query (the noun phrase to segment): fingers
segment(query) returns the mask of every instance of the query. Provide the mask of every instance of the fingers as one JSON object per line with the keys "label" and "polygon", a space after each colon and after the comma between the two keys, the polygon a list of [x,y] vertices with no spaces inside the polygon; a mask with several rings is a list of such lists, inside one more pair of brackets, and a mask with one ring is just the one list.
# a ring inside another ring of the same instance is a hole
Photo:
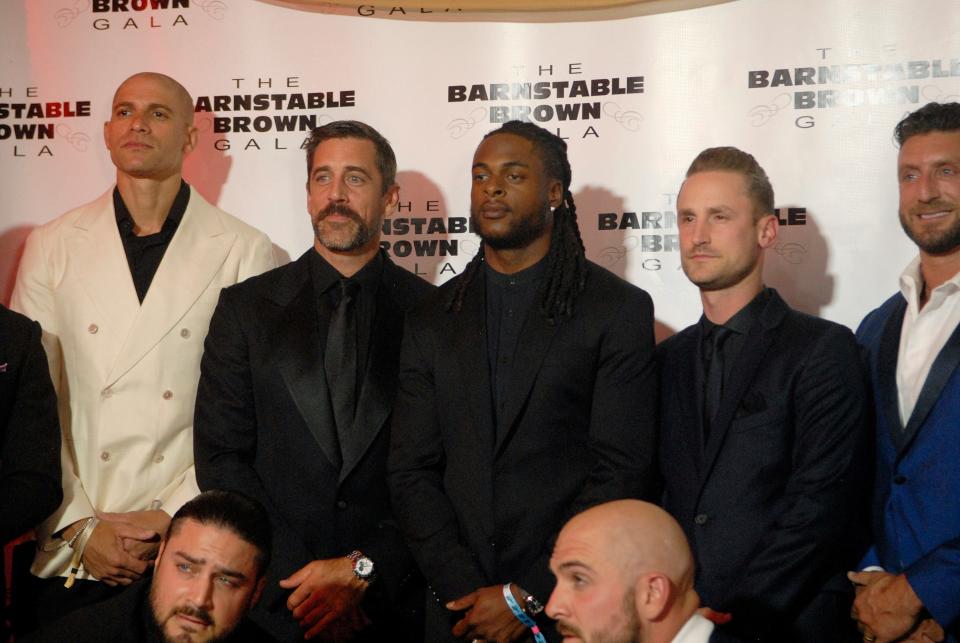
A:
{"label": "fingers", "polygon": [[306,566],[298,570],[288,577],[279,581],[279,585],[283,588],[288,589],[299,586],[307,577],[309,575]]}
{"label": "fingers", "polygon": [[314,613],[311,613],[311,618],[315,612],[319,618],[316,622],[305,634],[304,639],[310,639],[327,629],[337,618],[339,614],[333,610],[323,612],[322,608],[318,608]]}
{"label": "fingers", "polygon": [[457,599],[450,601],[446,604],[446,609],[453,611],[458,611],[468,609],[473,606],[477,599],[477,592],[472,592]]}
{"label": "fingers", "polygon": [[116,537],[143,541],[148,541],[158,538],[157,532],[150,530],[144,529],[122,522],[114,522],[113,527]]}

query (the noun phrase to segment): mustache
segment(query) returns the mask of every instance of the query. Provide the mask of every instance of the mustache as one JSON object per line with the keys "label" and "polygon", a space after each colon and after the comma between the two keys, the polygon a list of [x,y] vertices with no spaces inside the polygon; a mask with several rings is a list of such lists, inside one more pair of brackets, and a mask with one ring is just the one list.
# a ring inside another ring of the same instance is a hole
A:
{"label": "mustache", "polygon": [[916,205],[910,209],[910,213],[915,215],[926,214],[944,210],[951,210],[955,208],[956,204],[950,201],[938,198],[921,205]]}
{"label": "mustache", "polygon": [[189,605],[185,605],[176,609],[173,615],[180,614],[203,621],[207,626],[212,626],[214,622],[212,615],[206,609]]}
{"label": "mustache", "polygon": [[331,203],[318,213],[318,221],[321,221],[331,215],[336,214],[348,217],[358,223],[363,223],[359,214],[347,205],[339,203]]}
{"label": "mustache", "polygon": [[567,637],[574,636],[580,638],[584,638],[580,630],[561,619],[558,619],[556,628],[558,633],[562,636]]}

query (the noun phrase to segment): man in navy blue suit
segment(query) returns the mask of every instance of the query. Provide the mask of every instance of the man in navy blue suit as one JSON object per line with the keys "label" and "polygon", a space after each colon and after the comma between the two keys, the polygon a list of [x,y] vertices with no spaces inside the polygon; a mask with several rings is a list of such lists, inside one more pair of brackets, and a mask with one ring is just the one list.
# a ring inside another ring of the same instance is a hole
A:
{"label": "man in navy blue suit", "polygon": [[904,230],[920,251],[901,275],[899,292],[866,317],[857,332],[859,342],[868,350],[876,410],[877,471],[874,495],[874,544],[858,572],[849,576],[859,586],[854,611],[865,641],[916,640],[960,641],[960,317],[960,103],[931,103],[908,115],[894,129],[898,145],[899,217]]}

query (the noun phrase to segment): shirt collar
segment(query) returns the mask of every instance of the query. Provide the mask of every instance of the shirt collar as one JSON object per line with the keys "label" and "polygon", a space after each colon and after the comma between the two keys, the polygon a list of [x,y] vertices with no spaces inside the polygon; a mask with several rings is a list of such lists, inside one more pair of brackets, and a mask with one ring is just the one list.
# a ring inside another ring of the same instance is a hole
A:
{"label": "shirt collar", "polygon": [[484,262],[487,278],[493,285],[500,286],[517,285],[524,286],[538,282],[542,277],[546,269],[547,261],[546,256],[533,265],[518,272],[509,274],[501,273],[492,268],[488,263]]}
{"label": "shirt collar", "polygon": [[[318,252],[314,249],[310,255],[310,268],[314,286],[318,294],[325,292],[338,283],[344,276],[340,273]],[[349,279],[361,285],[361,290],[366,291],[378,284],[381,278],[384,262],[382,252],[377,252],[372,259]]]}
{"label": "shirt collar", "polygon": [[[166,233],[176,228],[182,220],[190,198],[190,189],[188,184],[181,178],[180,187],[159,233]],[[113,201],[117,226],[123,235],[133,235],[134,222],[126,205],[123,200],[118,187],[114,187],[113,196]]]}
{"label": "shirt collar", "polygon": [[[899,282],[901,293],[906,300],[910,309],[915,311],[919,311],[919,300],[924,284],[923,277],[920,269],[921,261],[918,254],[907,266],[900,275]],[[960,271],[953,277],[936,288],[929,294],[932,301],[937,293],[943,292],[945,296],[960,291]]]}
{"label": "shirt collar", "polygon": [[[741,335],[745,335],[759,318],[771,297],[771,290],[765,287],[752,300],[729,319],[722,326]],[[718,325],[709,320],[703,314],[700,319],[701,331],[704,337]]]}

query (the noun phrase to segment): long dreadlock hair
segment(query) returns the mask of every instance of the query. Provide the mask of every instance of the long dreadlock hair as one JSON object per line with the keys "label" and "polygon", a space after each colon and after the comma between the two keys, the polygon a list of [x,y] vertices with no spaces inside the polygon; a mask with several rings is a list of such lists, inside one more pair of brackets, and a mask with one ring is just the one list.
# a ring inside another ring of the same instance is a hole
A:
{"label": "long dreadlock hair", "polygon": [[[571,179],[571,168],[566,154],[567,144],[560,137],[532,123],[514,120],[507,122],[499,128],[486,134],[484,139],[494,135],[507,133],[519,136],[533,143],[539,155],[547,177],[561,181],[563,192],[561,203],[553,212],[553,226],[547,260],[546,276],[541,288],[540,312],[552,325],[559,317],[572,315],[576,297],[584,289],[588,268],[584,247],[577,221],[576,208],[570,189]],[[484,245],[482,241],[478,252],[466,267],[447,304],[447,310],[457,312],[461,310],[466,290],[484,262]]]}

